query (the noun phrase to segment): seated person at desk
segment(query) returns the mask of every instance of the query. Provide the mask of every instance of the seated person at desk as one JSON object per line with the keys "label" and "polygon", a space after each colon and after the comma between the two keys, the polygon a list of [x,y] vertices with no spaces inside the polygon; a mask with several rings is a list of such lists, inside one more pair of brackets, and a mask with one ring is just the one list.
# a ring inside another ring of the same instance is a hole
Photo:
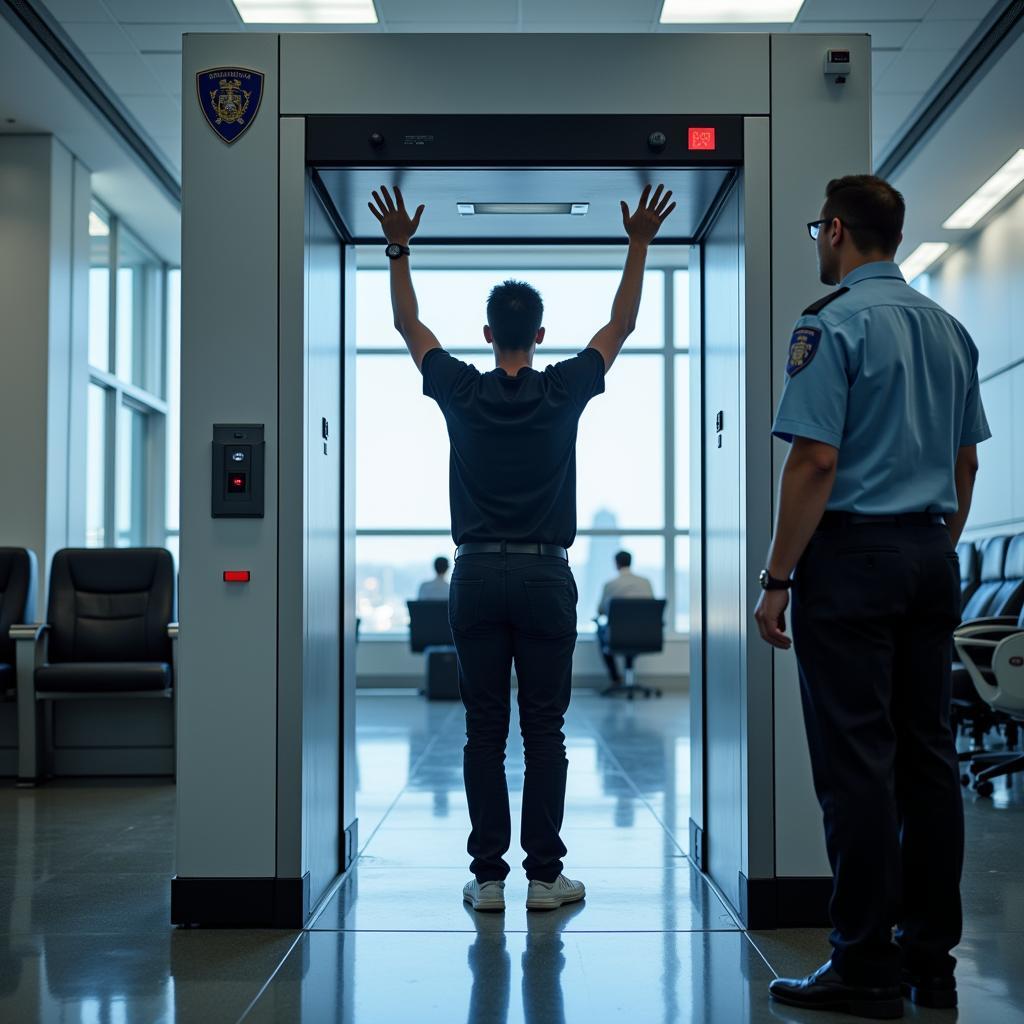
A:
{"label": "seated person at desk", "polygon": [[446,578],[449,568],[449,560],[443,556],[435,559],[434,563],[435,577],[420,584],[417,597],[418,600],[434,600],[447,602],[449,598],[449,584]]}
{"label": "seated person at desk", "polygon": [[[651,582],[644,577],[634,574],[631,569],[632,556],[629,552],[619,551],[615,556],[615,563],[618,569],[618,575],[607,582],[603,589],[599,604],[598,613],[599,617],[607,617],[609,601],[614,598],[654,598]],[[614,656],[603,652],[607,629],[606,618],[597,620],[597,634],[603,657],[614,685],[622,682]]]}

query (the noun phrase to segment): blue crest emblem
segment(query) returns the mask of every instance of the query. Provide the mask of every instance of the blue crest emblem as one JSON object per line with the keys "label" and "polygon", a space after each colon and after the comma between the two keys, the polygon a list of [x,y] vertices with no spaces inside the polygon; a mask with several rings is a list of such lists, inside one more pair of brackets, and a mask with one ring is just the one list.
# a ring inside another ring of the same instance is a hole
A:
{"label": "blue crest emblem", "polygon": [[201,70],[196,76],[197,93],[201,109],[209,125],[225,143],[230,144],[237,140],[250,126],[258,113],[262,97],[264,77],[263,73],[249,69],[236,67]]}
{"label": "blue crest emblem", "polygon": [[789,350],[789,355],[786,372],[789,377],[793,377],[808,366],[813,359],[817,351],[821,340],[822,332],[820,328],[806,327],[798,327],[794,332],[791,339]]}

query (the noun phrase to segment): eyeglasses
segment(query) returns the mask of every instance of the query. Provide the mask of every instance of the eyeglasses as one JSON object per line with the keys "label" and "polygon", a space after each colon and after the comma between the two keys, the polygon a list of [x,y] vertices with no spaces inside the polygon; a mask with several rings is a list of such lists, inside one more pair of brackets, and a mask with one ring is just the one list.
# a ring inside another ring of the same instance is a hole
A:
{"label": "eyeglasses", "polygon": [[808,222],[806,226],[810,237],[813,240],[817,240],[822,226],[829,223],[834,218],[825,218],[816,221]]}

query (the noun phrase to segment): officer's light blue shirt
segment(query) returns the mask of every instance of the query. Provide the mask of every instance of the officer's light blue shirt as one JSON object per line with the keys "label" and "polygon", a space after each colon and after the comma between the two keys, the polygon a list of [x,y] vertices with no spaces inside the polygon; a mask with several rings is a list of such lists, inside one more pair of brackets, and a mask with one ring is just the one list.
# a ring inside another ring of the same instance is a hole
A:
{"label": "officer's light blue shirt", "polygon": [[787,379],[772,432],[786,442],[798,436],[826,443],[839,449],[837,475],[827,508],[873,515],[923,511],[952,514],[958,507],[953,470],[958,447],[979,443],[991,436],[979,392],[977,347],[963,326],[934,302],[911,288],[893,262],[874,262],[855,269],[840,284],[849,289],[812,315],[803,315],[795,326],[787,368]]}

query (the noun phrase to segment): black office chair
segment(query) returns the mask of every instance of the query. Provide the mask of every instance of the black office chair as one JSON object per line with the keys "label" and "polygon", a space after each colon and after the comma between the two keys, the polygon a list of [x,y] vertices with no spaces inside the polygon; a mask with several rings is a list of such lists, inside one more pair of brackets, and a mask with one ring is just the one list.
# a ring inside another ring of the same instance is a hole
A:
{"label": "black office chair", "polygon": [[449,620],[448,602],[443,600],[411,600],[407,602],[410,619],[410,648],[415,653],[424,652],[428,647],[443,646],[454,646]]}
{"label": "black office chair", "polygon": [[631,701],[639,691],[646,698],[663,695],[659,689],[636,684],[634,661],[639,654],[660,652],[663,648],[664,614],[666,603],[665,599],[612,598],[608,603],[608,615],[604,643],[605,654],[624,657],[626,666],[624,682],[610,686],[601,692],[602,697],[622,693]]}
{"label": "black office chair", "polygon": [[958,543],[956,549],[960,565],[962,607],[965,606],[979,588],[981,581],[981,561],[979,549],[973,542],[966,541]]}
{"label": "black office chair", "polygon": [[35,617],[37,574],[37,560],[34,552],[24,548],[0,547],[0,699],[13,699],[16,692],[16,655],[15,642],[9,634],[13,626]]}
{"label": "black office chair", "polygon": [[41,775],[40,752],[51,746],[42,735],[44,702],[66,699],[139,697],[169,699],[173,698],[175,621],[174,569],[171,554],[162,548],[133,549],[63,549],[55,554],[51,567],[47,623],[13,626],[11,633],[18,644],[19,784],[33,785]]}

